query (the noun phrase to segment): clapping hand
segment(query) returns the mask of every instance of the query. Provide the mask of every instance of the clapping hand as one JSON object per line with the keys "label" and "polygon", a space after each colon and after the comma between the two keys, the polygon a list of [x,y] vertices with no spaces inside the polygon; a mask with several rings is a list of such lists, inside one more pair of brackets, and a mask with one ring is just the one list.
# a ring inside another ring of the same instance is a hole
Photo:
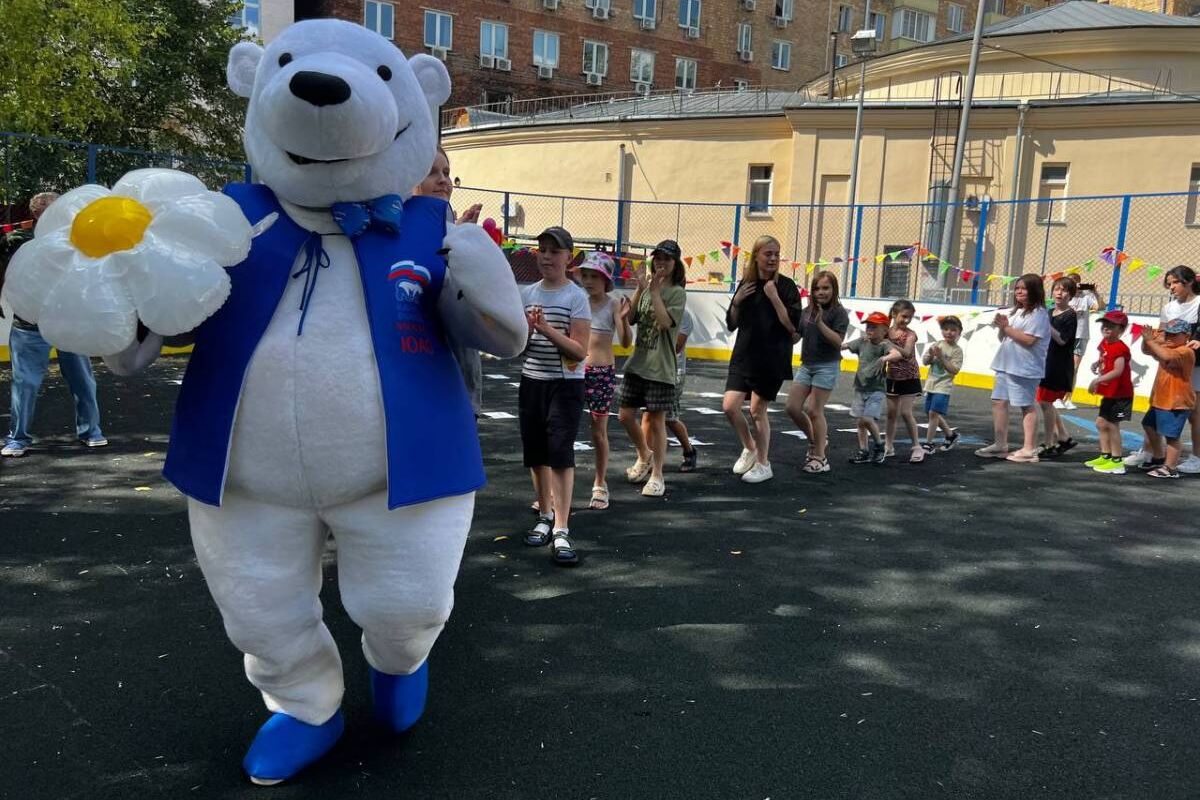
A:
{"label": "clapping hand", "polygon": [[456,219],[457,224],[477,223],[482,209],[482,204],[476,203],[471,206]]}
{"label": "clapping hand", "polygon": [[616,312],[616,318],[619,320],[626,320],[630,316],[631,310],[631,304],[629,298],[626,296],[620,296]]}
{"label": "clapping hand", "polygon": [[532,306],[526,309],[525,314],[530,333],[539,330],[540,326],[545,324],[544,312],[541,306]]}
{"label": "clapping hand", "polygon": [[1009,326],[1009,317],[1003,312],[995,314],[992,325],[1002,330]]}

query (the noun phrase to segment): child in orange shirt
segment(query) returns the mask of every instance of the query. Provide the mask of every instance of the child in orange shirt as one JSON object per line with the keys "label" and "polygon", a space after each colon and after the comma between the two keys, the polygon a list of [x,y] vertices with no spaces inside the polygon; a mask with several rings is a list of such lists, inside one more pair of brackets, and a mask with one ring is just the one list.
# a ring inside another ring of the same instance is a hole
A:
{"label": "child in orange shirt", "polygon": [[1166,322],[1159,331],[1149,330],[1143,335],[1142,351],[1159,361],[1158,370],[1151,394],[1151,407],[1143,420],[1143,426],[1155,459],[1164,458],[1162,440],[1166,440],[1165,463],[1147,473],[1154,478],[1179,478],[1177,467],[1181,456],[1180,436],[1196,404],[1196,395],[1191,385],[1191,377],[1194,367],[1194,354],[1187,345],[1192,324],[1182,319],[1173,319]]}

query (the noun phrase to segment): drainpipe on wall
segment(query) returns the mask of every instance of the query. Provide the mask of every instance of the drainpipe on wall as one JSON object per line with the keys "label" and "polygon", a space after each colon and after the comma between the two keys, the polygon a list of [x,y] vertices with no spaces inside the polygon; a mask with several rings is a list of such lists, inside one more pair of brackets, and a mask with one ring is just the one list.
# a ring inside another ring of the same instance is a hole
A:
{"label": "drainpipe on wall", "polygon": [[[1022,160],[1025,116],[1028,110],[1028,102],[1023,102],[1018,106],[1019,113],[1015,139],[1013,166],[1011,172],[1011,183],[1010,200],[1018,200],[1021,183],[1020,171]],[[1015,203],[1009,205],[1009,213],[1004,270],[1004,275],[1011,275],[1011,261],[1016,218],[1020,206]]]}
{"label": "drainpipe on wall", "polygon": [[829,57],[828,60],[829,80],[828,85],[828,100],[831,101],[835,99],[835,79],[837,47],[837,32],[830,32],[830,44],[828,48]]}

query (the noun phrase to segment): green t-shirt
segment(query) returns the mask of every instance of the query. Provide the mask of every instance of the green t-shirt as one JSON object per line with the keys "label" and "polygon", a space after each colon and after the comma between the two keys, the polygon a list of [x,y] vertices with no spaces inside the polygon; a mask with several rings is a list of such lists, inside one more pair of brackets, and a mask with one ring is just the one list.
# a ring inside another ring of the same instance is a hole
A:
{"label": "green t-shirt", "polygon": [[845,349],[858,355],[858,365],[854,380],[854,390],[863,393],[870,393],[885,391],[885,379],[883,366],[878,360],[895,347],[885,339],[878,343],[873,343],[864,336],[849,343]]}
{"label": "green t-shirt", "polygon": [[625,366],[626,372],[635,374],[647,380],[675,385],[677,377],[675,344],[679,323],[682,319],[686,304],[686,292],[683,287],[671,285],[661,289],[662,301],[672,319],[672,325],[667,331],[657,328],[651,293],[648,289],[642,293],[631,321],[637,331],[634,350]]}
{"label": "green t-shirt", "polygon": [[[925,388],[925,393],[951,394],[956,375],[949,373],[938,359],[933,359],[930,363]],[[963,349],[956,345],[952,345],[943,340],[937,344],[945,362],[960,370],[963,363]]]}

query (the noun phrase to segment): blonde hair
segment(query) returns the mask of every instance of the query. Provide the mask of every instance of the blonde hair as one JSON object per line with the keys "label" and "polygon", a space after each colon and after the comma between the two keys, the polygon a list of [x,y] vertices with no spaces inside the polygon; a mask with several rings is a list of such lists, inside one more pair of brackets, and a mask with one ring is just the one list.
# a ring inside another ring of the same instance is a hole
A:
{"label": "blonde hair", "polygon": [[749,262],[745,270],[743,277],[743,281],[755,281],[759,280],[757,263],[757,258],[761,250],[769,244],[774,244],[777,248],[781,247],[779,241],[774,237],[770,235],[762,235],[757,238],[752,247]]}
{"label": "blonde hair", "polygon": [[31,197],[29,204],[30,214],[39,215],[44,212],[47,207],[61,196],[56,192],[40,192]]}

